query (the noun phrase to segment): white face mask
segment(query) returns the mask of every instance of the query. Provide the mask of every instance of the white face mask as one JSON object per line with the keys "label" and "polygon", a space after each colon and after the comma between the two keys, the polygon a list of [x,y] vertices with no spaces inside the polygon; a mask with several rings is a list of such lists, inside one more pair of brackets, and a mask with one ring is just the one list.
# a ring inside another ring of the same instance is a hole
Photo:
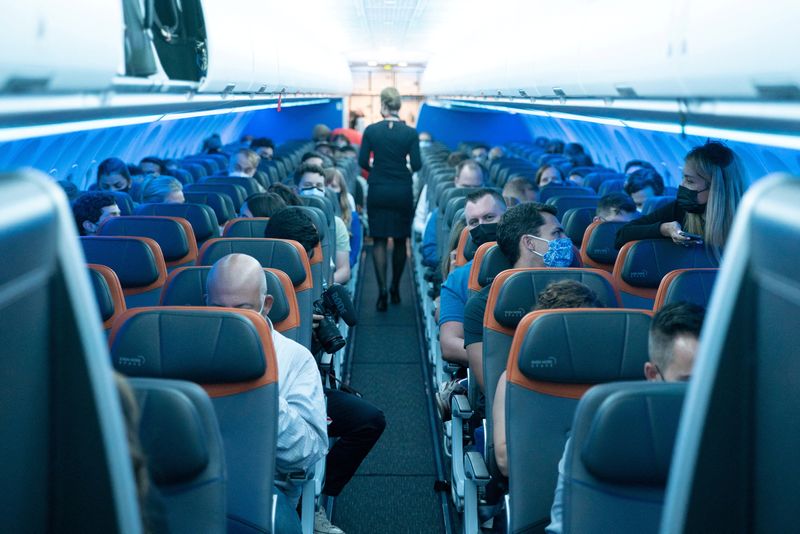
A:
{"label": "white face mask", "polygon": [[250,176],[245,173],[241,171],[233,171],[235,172],[230,172],[229,175],[231,177],[242,177],[249,178]]}
{"label": "white face mask", "polygon": [[325,197],[325,192],[316,188],[307,188],[309,189],[304,189],[299,192],[303,196],[312,196]]}

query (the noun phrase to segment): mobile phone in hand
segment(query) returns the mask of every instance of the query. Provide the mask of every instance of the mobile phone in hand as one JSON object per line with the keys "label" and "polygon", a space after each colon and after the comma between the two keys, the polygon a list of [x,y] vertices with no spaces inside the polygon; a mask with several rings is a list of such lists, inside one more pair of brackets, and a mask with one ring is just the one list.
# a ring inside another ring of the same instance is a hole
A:
{"label": "mobile phone in hand", "polygon": [[679,234],[690,239],[690,240],[694,242],[701,243],[703,242],[703,237],[699,235],[690,233],[689,232],[681,231]]}

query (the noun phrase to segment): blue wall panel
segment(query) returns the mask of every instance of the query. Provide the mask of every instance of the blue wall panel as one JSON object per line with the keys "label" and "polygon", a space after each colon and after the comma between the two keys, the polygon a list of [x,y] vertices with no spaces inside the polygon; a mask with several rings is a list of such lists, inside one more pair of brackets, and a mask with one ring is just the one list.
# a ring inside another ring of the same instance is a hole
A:
{"label": "blue wall panel", "polygon": [[445,109],[427,105],[422,105],[417,125],[418,132],[427,131],[438,141],[444,142],[452,149],[456,148],[459,142],[466,141],[483,141],[492,144],[501,144],[509,142],[530,140],[530,133],[522,116],[479,110],[463,110]]}
{"label": "blue wall panel", "polygon": [[311,137],[313,126],[322,123],[333,129],[343,126],[342,101],[337,99],[327,104],[295,107],[283,107],[280,113],[273,109],[255,113],[241,133],[257,136],[265,136],[270,137],[277,143],[295,139],[307,139]]}
{"label": "blue wall panel", "polygon": [[278,143],[291,139],[310,138],[313,126],[321,122],[333,127],[342,126],[341,99],[324,104],[284,107],[279,114],[275,109],[194,117],[176,120],[163,120],[145,124],[115,127],[48,136],[0,143],[0,172],[22,167],[33,167],[51,175],[56,180],[67,179],[84,189],[95,180],[97,164],[108,157],[118,157],[128,162],[137,162],[150,155],[166,158],[177,158],[199,152],[203,139],[214,133],[219,133],[224,143],[234,142],[244,134],[270,137]]}
{"label": "blue wall panel", "polygon": [[[420,113],[418,131],[430,131],[434,138],[455,149],[459,141],[482,141],[490,145],[499,145],[512,141],[531,141],[540,136],[583,144],[596,163],[621,170],[630,159],[644,159],[654,164],[669,185],[677,185],[681,181],[683,157],[692,147],[705,143],[707,138],[616,126],[598,123],[492,110],[453,109],[424,105]],[[784,171],[800,175],[800,151],[721,139],[741,157],[745,165],[748,179],[752,181],[772,172]]]}

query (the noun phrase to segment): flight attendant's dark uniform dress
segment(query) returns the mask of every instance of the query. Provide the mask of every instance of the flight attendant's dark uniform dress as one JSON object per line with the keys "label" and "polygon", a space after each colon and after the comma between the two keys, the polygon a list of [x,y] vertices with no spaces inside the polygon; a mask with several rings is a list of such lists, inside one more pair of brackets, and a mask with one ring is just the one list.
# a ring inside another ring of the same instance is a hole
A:
{"label": "flight attendant's dark uniform dress", "polygon": [[[369,171],[367,205],[370,237],[387,238],[391,237],[404,238],[409,237],[414,213],[412,186],[412,178],[407,166],[406,157],[410,156],[411,169],[415,172],[422,167],[417,130],[398,120],[384,120],[367,127],[363,135],[359,158],[360,166]],[[371,169],[369,160],[371,151],[374,155]]]}

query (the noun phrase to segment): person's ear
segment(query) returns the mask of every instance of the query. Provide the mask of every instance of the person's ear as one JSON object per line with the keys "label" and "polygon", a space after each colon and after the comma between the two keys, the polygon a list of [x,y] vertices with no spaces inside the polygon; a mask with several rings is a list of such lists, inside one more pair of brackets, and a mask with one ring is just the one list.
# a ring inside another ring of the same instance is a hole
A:
{"label": "person's ear", "polygon": [[87,220],[82,223],[82,224],[84,231],[89,234],[93,234],[97,231],[98,225],[88,220]]}
{"label": "person's ear", "polygon": [[267,316],[273,305],[274,301],[274,299],[272,295],[267,294],[264,299],[264,304],[262,314],[265,318]]}
{"label": "person's ear", "polygon": [[655,365],[648,361],[644,365],[644,373],[646,380],[651,381],[658,381],[660,377]]}

